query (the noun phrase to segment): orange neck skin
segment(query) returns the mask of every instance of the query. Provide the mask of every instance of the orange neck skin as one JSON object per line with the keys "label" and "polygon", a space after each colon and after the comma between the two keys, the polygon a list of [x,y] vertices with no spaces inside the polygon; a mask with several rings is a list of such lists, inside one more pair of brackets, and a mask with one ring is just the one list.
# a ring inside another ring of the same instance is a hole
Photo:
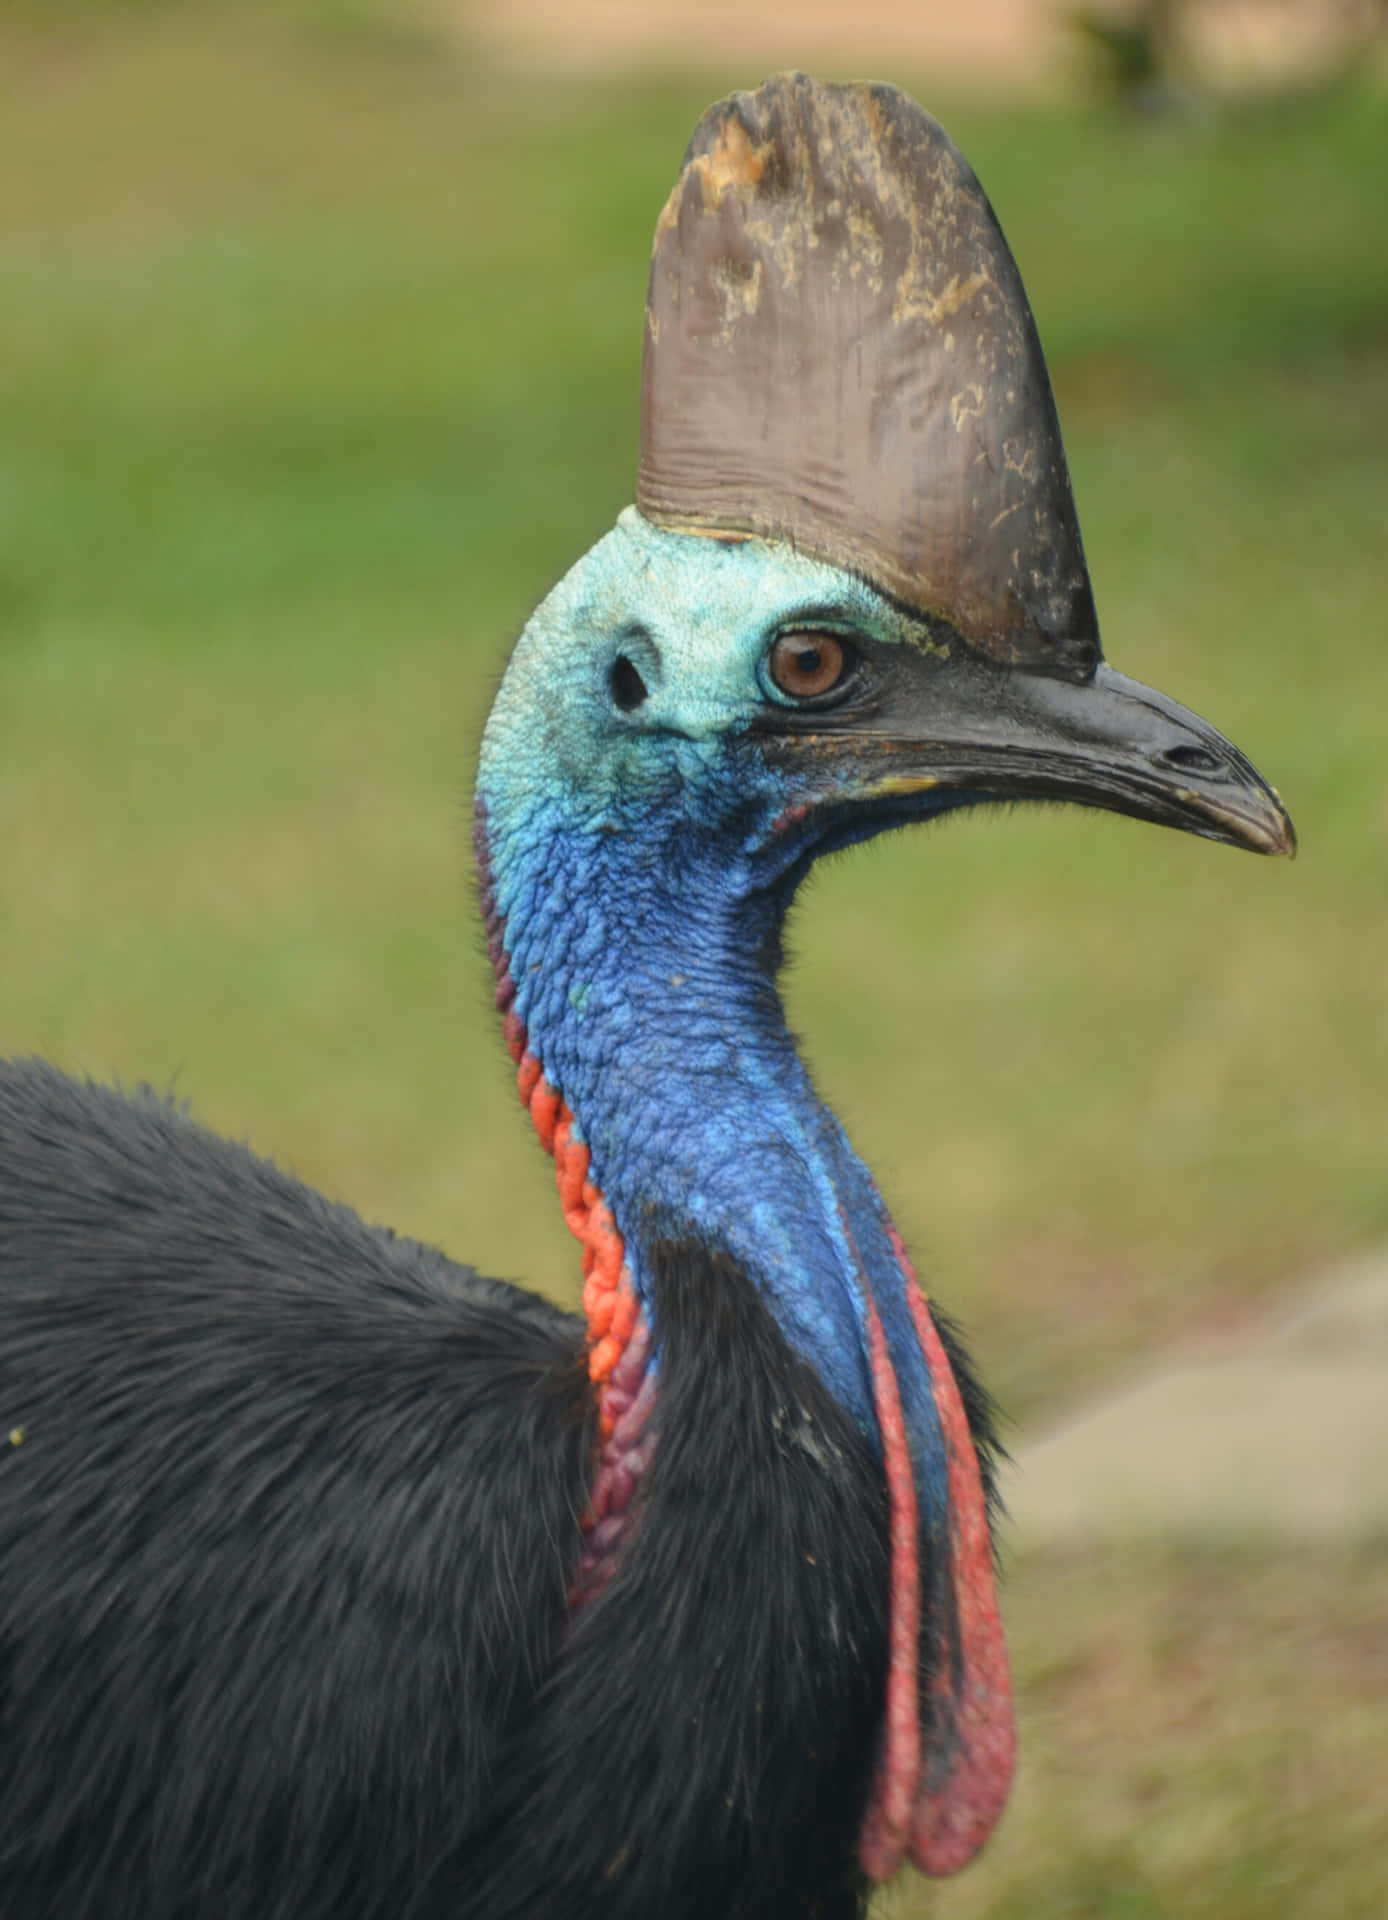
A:
{"label": "orange neck skin", "polygon": [[517,1088],[543,1147],[554,1158],[559,1199],[566,1224],[582,1245],[583,1306],[587,1327],[587,1365],[597,1398],[600,1444],[588,1509],[581,1522],[586,1539],[569,1599],[575,1609],[600,1591],[615,1570],[617,1546],[630,1519],[632,1498],[651,1451],[646,1427],[654,1396],[654,1376],[648,1368],[650,1340],[648,1324],[626,1266],[624,1243],[603,1194],[588,1179],[590,1150],[574,1136],[573,1115],[558,1092],[546,1080],[538,1058],[528,1050],[524,1028],[512,1010],[504,1020],[507,1045],[517,1066]]}

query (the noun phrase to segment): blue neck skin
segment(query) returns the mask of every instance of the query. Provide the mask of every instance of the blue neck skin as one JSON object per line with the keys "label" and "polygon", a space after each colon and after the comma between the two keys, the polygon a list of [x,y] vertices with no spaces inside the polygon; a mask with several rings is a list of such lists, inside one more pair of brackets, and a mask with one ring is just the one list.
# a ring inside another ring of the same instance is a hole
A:
{"label": "blue neck skin", "polygon": [[[946,1461],[929,1381],[882,1200],[835,1117],[816,1094],[789,1032],[774,981],[781,924],[796,883],[823,842],[824,824],[783,823],[802,795],[769,770],[753,741],[721,715],[700,722],[679,685],[687,652],[706,696],[713,669],[700,657],[701,629],[736,620],[751,637],[741,651],[760,658],[766,646],[746,549],[714,550],[714,543],[652,531],[628,515],[551,596],[522,639],[487,731],[478,791],[505,946],[530,1049],[571,1110],[623,1239],[634,1285],[651,1315],[643,1244],[652,1233],[695,1227],[742,1263],[788,1340],[881,1449],[868,1355],[868,1297],[876,1304],[898,1380],[914,1463],[923,1543],[946,1526]],[[635,661],[653,690],[640,737],[626,734],[606,715],[612,645]],[[794,558],[784,566],[805,605],[804,572],[828,576],[839,602],[867,592],[833,571]],[[646,564],[641,621],[612,583],[630,573],[635,532]],[[682,579],[652,584],[649,547],[671,543]],[[842,823],[836,844],[871,830]],[[591,732],[580,751],[570,744],[584,726]],[[874,618],[897,620],[873,600]]]}

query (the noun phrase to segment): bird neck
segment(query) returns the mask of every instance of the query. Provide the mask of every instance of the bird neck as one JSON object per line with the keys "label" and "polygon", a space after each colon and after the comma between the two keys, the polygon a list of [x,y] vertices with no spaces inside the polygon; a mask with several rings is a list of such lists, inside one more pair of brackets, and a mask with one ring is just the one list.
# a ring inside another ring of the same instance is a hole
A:
{"label": "bird neck", "polygon": [[915,1459],[923,1523],[943,1526],[947,1497],[944,1442],[912,1306],[917,1291],[881,1197],[834,1115],[816,1093],[788,1028],[773,976],[792,877],[712,869],[683,846],[677,826],[651,825],[651,858],[633,861],[630,837],[555,831],[540,843],[528,832],[524,876],[514,878],[479,806],[478,856],[497,990],[522,1097],[555,1164],[565,1219],[583,1243],[590,1371],[612,1431],[660,1350],[645,1249],[652,1238],[690,1231],[734,1256],[756,1285],[791,1347],[815,1369],[879,1451],[883,1443],[872,1354],[877,1334],[886,1345]]}
{"label": "bird neck", "polygon": [[[853,1411],[867,1420],[871,1394],[861,1368],[830,1326],[843,1318],[845,1280],[855,1263],[850,1233],[883,1251],[884,1219],[865,1170],[811,1084],[786,1024],[773,973],[784,903],[780,888],[740,890],[685,859],[653,833],[650,860],[633,863],[629,841],[555,833],[543,849],[543,885],[499,885],[485,814],[479,813],[479,858],[497,990],[523,1097],[545,1145],[555,1152],[564,1212],[604,1274],[613,1257],[602,1210],[623,1244],[622,1277],[648,1321],[654,1310],[643,1248],[649,1238],[690,1231],[739,1257],[794,1345],[813,1361]],[[596,1379],[605,1377],[611,1352],[601,1325],[592,1329]]]}
{"label": "bird neck", "polygon": [[990,1540],[978,1463],[952,1365],[873,1180],[811,1083],[788,1029],[775,983],[783,916],[805,860],[765,866],[684,830],[680,814],[649,806],[622,831],[586,830],[540,803],[490,810],[479,793],[475,839],[483,909],[501,1011],[523,1101],[554,1162],[565,1219],[582,1243],[589,1371],[597,1398],[601,1439],[571,1602],[582,1605],[613,1578],[657,1431],[650,1417],[660,1393],[661,1336],[649,1249],[689,1234],[732,1257],[753,1283],[792,1352],[813,1367],[881,1461],[890,1512],[889,1666],[884,1748],[861,1839],[862,1862],[872,1878],[888,1877],[906,1852],[931,1872],[964,1864],[996,1817],[1010,1779],[1012,1738],[1006,1661],[993,1593]]}

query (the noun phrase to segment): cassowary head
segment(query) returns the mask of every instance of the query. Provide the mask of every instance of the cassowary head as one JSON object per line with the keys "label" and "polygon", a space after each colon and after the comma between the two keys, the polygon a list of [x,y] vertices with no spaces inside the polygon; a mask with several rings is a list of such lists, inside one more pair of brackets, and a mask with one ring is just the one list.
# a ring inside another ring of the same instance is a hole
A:
{"label": "cassowary head", "polygon": [[798,873],[814,853],[907,820],[982,801],[1042,798],[1101,806],[1264,852],[1291,851],[1293,830],[1278,800],[1238,751],[1197,716],[1105,665],[1049,380],[1018,273],[982,189],[942,128],[889,87],[831,86],[788,74],[713,108],[696,131],[681,176],[658,222],[647,312],[639,501],[546,599],[518,646],[486,734],[481,787],[496,830],[536,808],[585,832],[620,833],[687,871],[705,846],[731,896]]}

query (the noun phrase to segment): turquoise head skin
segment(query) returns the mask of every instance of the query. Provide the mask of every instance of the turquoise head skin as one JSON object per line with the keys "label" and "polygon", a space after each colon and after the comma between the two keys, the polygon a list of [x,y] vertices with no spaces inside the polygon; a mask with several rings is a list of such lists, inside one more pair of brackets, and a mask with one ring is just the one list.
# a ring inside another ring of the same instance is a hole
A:
{"label": "turquoise head skin", "polygon": [[[734,837],[718,847],[719,860],[766,855],[765,827],[798,787],[817,800],[830,797],[823,781],[786,781],[732,749],[768,711],[795,709],[767,672],[767,651],[777,634],[801,626],[871,635],[886,644],[921,645],[923,627],[855,577],[770,540],[691,536],[659,529],[630,507],[542,601],[515,648],[484,734],[478,783],[494,836],[526,835],[525,820],[550,819],[560,799],[571,822],[595,831],[641,831],[648,809],[673,810],[710,831],[723,822]],[[626,708],[611,678],[620,658],[632,663],[646,691],[639,704]]]}

